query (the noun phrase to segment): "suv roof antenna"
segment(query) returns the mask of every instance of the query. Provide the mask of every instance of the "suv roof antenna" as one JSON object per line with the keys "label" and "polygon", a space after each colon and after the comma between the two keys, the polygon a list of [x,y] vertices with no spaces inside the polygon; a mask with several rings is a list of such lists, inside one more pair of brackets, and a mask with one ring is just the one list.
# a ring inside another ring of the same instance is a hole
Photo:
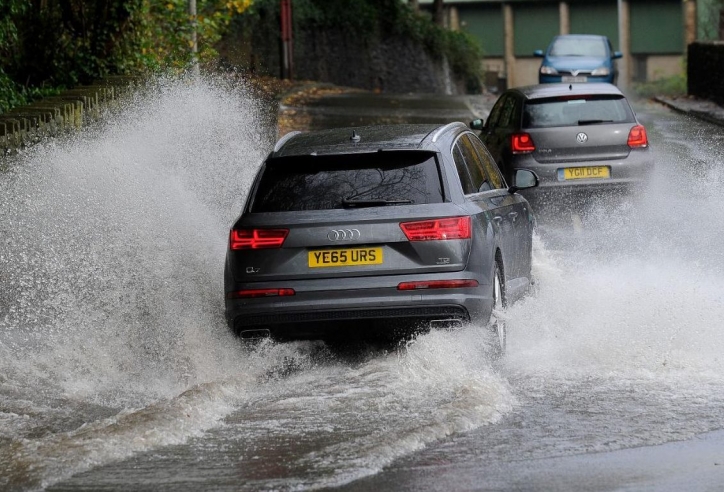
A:
{"label": "suv roof antenna", "polygon": [[572,84],[569,84],[569,90],[572,90]]}

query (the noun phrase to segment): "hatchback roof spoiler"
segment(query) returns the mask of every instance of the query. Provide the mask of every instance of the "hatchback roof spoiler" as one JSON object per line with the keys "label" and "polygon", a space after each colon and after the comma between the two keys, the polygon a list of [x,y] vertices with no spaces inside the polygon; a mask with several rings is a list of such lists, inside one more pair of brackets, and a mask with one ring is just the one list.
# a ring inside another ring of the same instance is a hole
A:
{"label": "hatchback roof spoiler", "polygon": [[301,131],[292,131],[286,134],[277,141],[273,150],[274,152],[278,152],[283,146],[286,142],[296,135],[302,133]]}

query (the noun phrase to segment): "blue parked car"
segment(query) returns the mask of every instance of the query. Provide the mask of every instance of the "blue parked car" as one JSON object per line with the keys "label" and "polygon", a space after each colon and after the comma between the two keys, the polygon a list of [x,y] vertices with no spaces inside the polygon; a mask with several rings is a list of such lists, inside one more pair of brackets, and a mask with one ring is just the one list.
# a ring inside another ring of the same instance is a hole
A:
{"label": "blue parked car", "polygon": [[622,57],[622,52],[613,51],[610,40],[606,36],[596,35],[576,35],[559,35],[554,38],[544,53],[542,50],[536,50],[533,55],[543,58],[539,72],[539,83],[604,82],[615,84],[618,72],[614,60]]}

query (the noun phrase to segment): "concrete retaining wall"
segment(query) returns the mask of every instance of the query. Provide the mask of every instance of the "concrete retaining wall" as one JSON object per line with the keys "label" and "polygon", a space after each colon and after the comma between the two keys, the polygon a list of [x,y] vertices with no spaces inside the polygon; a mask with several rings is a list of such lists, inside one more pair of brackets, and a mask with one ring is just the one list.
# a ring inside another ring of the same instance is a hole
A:
{"label": "concrete retaining wall", "polygon": [[66,91],[57,96],[48,97],[25,106],[18,107],[0,115],[0,156],[17,151],[46,137],[80,129],[89,122],[99,118],[104,110],[118,105],[121,97],[137,85],[139,79],[119,76],[105,79],[90,86],[84,86]]}
{"label": "concrete retaining wall", "polygon": [[373,39],[366,45],[350,39],[348,35],[342,31],[329,30],[300,32],[296,43],[301,47],[295,54],[295,76],[300,79],[324,81],[339,85],[393,93],[410,93],[463,94],[467,91],[465,81],[452,72],[445,59],[436,59],[427,52],[421,44],[401,36],[388,36],[382,39]]}
{"label": "concrete retaining wall", "polygon": [[712,41],[710,42],[694,42],[688,46],[687,65],[688,93],[699,98],[713,101],[724,106],[724,41]]}
{"label": "concrete retaining wall", "polygon": [[[293,62],[293,78],[297,80],[310,80],[338,85],[392,93],[409,93],[465,94],[468,90],[468,81],[462,76],[454,72],[445,59],[434,56],[420,43],[399,35],[375,33],[366,35],[364,40],[357,39],[344,27],[337,29],[322,29],[298,27],[295,31]],[[224,62],[232,66],[275,77],[282,78],[278,20],[267,19],[260,24],[232,32],[218,46]]]}

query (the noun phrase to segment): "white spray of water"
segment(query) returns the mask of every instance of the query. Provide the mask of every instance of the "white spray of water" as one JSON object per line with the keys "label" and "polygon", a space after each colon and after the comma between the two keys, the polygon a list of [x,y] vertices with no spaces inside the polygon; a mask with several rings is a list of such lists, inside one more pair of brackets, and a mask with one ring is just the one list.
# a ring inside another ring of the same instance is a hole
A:
{"label": "white spray of water", "polygon": [[54,140],[29,150],[3,180],[1,203],[3,238],[0,248],[4,302],[0,314],[3,350],[11,355],[0,362],[6,372],[37,373],[38,377],[56,379],[70,394],[99,396],[103,403],[121,403],[129,394],[173,395],[190,382],[208,380],[222,364],[214,364],[234,355],[218,350],[218,338],[226,336],[218,322],[222,304],[221,283],[226,231],[233,215],[240,210],[246,188],[268,144],[264,139],[265,123],[252,99],[239,89],[206,83],[164,82],[138,95],[110,122],[68,140]]}

